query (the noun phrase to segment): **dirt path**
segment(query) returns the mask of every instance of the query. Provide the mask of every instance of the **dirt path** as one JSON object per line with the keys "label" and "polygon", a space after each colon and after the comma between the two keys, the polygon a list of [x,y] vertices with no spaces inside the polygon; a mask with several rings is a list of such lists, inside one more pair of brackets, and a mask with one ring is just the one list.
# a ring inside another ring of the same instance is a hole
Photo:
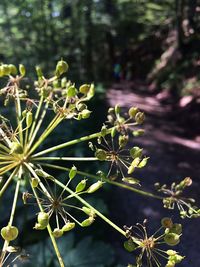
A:
{"label": "dirt path", "polygon": [[[146,88],[143,86],[133,86],[136,90],[130,89],[130,84],[121,84],[115,85],[107,91],[107,99],[108,105],[113,106],[118,103],[126,110],[131,106],[137,106],[146,113],[146,120],[144,126],[146,132],[145,136],[133,140],[133,143],[144,148],[145,154],[151,158],[147,167],[136,175],[142,182],[142,187],[149,191],[153,191],[153,184],[158,181],[169,184],[173,181],[178,181],[188,176],[193,179],[193,183],[189,195],[195,198],[200,207],[200,189],[199,185],[200,171],[200,143],[198,138],[194,139],[187,138],[187,129],[179,125],[179,118],[174,115],[173,107],[170,105],[163,105],[155,97],[144,93]],[[131,225],[146,218],[149,220],[149,229],[156,230],[160,219],[165,216],[173,216],[174,220],[180,221],[184,226],[183,238],[181,244],[175,248],[183,253],[186,257],[185,261],[179,265],[181,266],[200,267],[200,219],[182,220],[178,217],[176,212],[170,212],[162,207],[162,203],[156,200],[139,196],[121,189],[117,189],[110,200],[111,204],[111,214],[120,225],[124,224]],[[123,263],[132,262],[132,255],[122,251],[121,244],[116,242],[116,247],[119,257],[119,262]],[[115,208],[119,204],[123,213],[119,214]],[[115,241],[115,236],[112,240]]]}

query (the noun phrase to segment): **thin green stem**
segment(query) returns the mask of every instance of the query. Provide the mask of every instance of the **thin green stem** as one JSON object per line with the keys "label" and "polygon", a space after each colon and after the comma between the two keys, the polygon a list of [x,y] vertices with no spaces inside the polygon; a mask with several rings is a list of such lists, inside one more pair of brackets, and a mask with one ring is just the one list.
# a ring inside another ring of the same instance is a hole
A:
{"label": "thin green stem", "polygon": [[63,117],[57,116],[57,117],[52,125],[46,130],[45,131],[39,138],[38,140],[33,146],[29,152],[28,155],[32,154],[37,148],[47,137],[58,125],[63,119]]}
{"label": "thin green stem", "polygon": [[3,186],[0,191],[0,198],[1,198],[3,194],[12,180],[16,173],[17,173],[18,169],[17,167],[11,174],[4,185]]}
{"label": "thin green stem", "polygon": [[[97,132],[99,133],[96,133],[89,135],[79,138],[63,143],[59,145],[54,146],[52,147],[39,152],[33,155],[32,157],[37,157],[47,153],[51,153],[50,152],[58,150],[66,147],[69,146],[82,142],[87,141],[92,139],[97,138],[101,136],[101,132]],[[110,133],[112,128],[108,130],[108,133]]]}
{"label": "thin green stem", "polygon": [[48,160],[52,161],[50,160],[54,161],[56,160],[65,161],[96,161],[99,159],[95,157],[39,157],[37,158],[33,158],[34,161],[41,161],[45,160],[44,161]]}
{"label": "thin green stem", "polygon": [[[119,183],[119,182],[112,181],[106,178],[103,178],[103,182],[104,181],[110,184],[126,189],[130,191],[132,191],[141,195],[158,199],[162,200],[163,198],[163,197],[156,195],[152,193],[131,187],[123,183]],[[70,168],[68,168],[51,164],[41,162],[40,164],[43,166],[44,166],[56,169],[63,170],[69,172],[70,170]],[[88,177],[99,180],[102,180],[99,176],[88,173],[87,172],[77,171],[77,174],[82,175],[80,176]]]}
{"label": "thin green stem", "polygon": [[35,129],[36,124],[39,116],[39,114],[41,110],[44,99],[44,98],[42,95],[40,98],[39,105],[38,105],[36,113],[31,127],[29,135],[29,140],[30,140],[32,136]]}
{"label": "thin green stem", "polygon": [[[56,254],[60,265],[60,267],[64,267],[65,266],[59,250],[55,239],[52,233],[52,230],[50,225],[48,223],[47,229],[50,237]],[[42,206],[39,200],[39,198],[35,189],[32,185],[30,182],[32,190],[37,201],[38,206],[40,210],[41,211],[43,212],[44,211]]]}
{"label": "thin green stem", "polygon": [[21,144],[23,145],[23,132],[22,127],[21,116],[22,118],[21,109],[21,104],[20,100],[19,95],[18,85],[16,84],[15,83],[16,96],[15,103],[17,115],[17,122],[19,129],[19,135]]}

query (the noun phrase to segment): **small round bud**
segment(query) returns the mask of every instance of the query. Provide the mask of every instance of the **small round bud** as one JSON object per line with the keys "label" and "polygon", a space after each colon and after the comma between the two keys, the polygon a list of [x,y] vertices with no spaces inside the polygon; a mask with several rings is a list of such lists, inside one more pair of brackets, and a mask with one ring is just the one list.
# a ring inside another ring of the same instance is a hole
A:
{"label": "small round bud", "polygon": [[165,217],[161,220],[161,225],[165,228],[171,228],[173,226],[173,222],[172,222],[171,218]]}
{"label": "small round bud", "polygon": [[101,161],[105,161],[107,157],[107,154],[105,150],[101,149],[97,149],[95,153],[95,157],[99,160]]}
{"label": "small round bud", "polygon": [[66,62],[62,60],[61,60],[57,63],[56,68],[56,75],[59,76],[68,71],[69,66],[68,66],[67,62]]}
{"label": "small round bud", "polygon": [[39,179],[35,177],[34,176],[31,180],[31,184],[33,188],[36,188],[37,187],[39,183]]}
{"label": "small round bud", "polygon": [[84,109],[81,113],[81,118],[86,119],[90,117],[91,111],[90,111],[86,109]]}
{"label": "small round bud", "polygon": [[83,94],[87,94],[89,92],[90,88],[90,84],[84,84],[80,86],[79,91]]}
{"label": "small round bud", "polygon": [[135,118],[135,116],[138,112],[139,111],[138,108],[134,107],[131,107],[128,112],[130,117],[133,118]]}
{"label": "small round bud", "polygon": [[47,227],[47,226],[49,222],[49,217],[48,213],[44,212],[39,212],[37,218],[39,224],[43,227]]}
{"label": "small round bud", "polygon": [[119,138],[119,146],[121,147],[125,147],[128,141],[128,136],[124,135],[120,135]]}
{"label": "small round bud", "polygon": [[172,233],[168,233],[170,234],[166,234],[164,238],[165,243],[170,246],[173,246],[177,245],[180,241],[180,239],[179,235]]}
{"label": "small round bud", "polygon": [[142,152],[144,150],[136,146],[130,149],[130,155],[132,158],[136,158],[139,157],[139,159],[142,155]]}
{"label": "small round bud", "polygon": [[17,69],[15,65],[11,64],[8,65],[10,72],[11,75],[16,75],[17,73]]}
{"label": "small round bud", "polygon": [[137,246],[133,241],[131,238],[129,239],[128,240],[124,242],[124,248],[129,252],[130,252],[134,251],[137,247]]}
{"label": "small round bud", "polygon": [[182,225],[180,224],[174,223],[176,224],[172,224],[174,225],[170,228],[170,233],[174,233],[180,235],[182,232]]}
{"label": "small round bud", "polygon": [[67,84],[67,80],[66,77],[63,77],[61,80],[61,87],[64,88],[65,88]]}
{"label": "small round bud", "polygon": [[1,231],[1,235],[4,240],[8,241],[12,241],[16,239],[18,235],[18,231],[17,227],[13,226],[9,226],[9,225],[7,226],[2,228]]}
{"label": "small round bud", "polygon": [[68,97],[72,97],[76,96],[77,92],[75,87],[74,86],[70,86],[67,90],[67,95]]}
{"label": "small round bud", "polygon": [[133,131],[132,133],[134,137],[138,137],[144,135],[145,131],[146,130],[140,129]]}
{"label": "small round bud", "polygon": [[90,216],[94,214],[94,212],[89,208],[85,206],[83,206],[82,209],[82,211],[86,214]]}
{"label": "small round bud", "polygon": [[135,116],[135,120],[138,124],[142,124],[144,122],[145,116],[143,112],[138,112]]}

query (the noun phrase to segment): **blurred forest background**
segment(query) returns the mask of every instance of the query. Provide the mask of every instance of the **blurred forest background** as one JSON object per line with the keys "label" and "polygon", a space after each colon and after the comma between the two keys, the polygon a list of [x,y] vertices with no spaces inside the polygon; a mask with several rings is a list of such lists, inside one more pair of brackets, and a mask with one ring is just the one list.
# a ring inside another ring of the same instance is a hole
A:
{"label": "blurred forest background", "polygon": [[[97,108],[87,126],[92,131],[99,129],[106,116],[106,111],[109,105],[121,104],[125,111],[132,105],[137,105],[147,113],[146,136],[133,142],[144,147],[146,154],[152,158],[147,169],[138,174],[145,178],[143,186],[149,190],[153,190],[153,183],[162,178],[163,183],[189,176],[193,178],[194,182],[192,195],[200,201],[198,181],[200,172],[199,154],[200,146],[200,118],[199,114],[200,100],[200,0],[45,0],[0,0],[0,62],[17,64],[22,63],[26,66],[29,72],[34,77],[34,66],[40,64],[45,73],[50,73],[54,70],[55,64],[62,56],[70,65],[69,78],[79,83],[84,82],[94,82],[97,88],[97,96],[92,105]],[[100,222],[91,229],[70,235],[62,246],[69,265],[82,267],[123,266],[132,261],[133,256],[122,250],[123,241],[108,227]],[[111,198],[109,188],[103,195],[99,193],[99,200],[97,204],[103,210],[120,225],[127,224],[133,224],[147,217],[153,222],[150,228],[154,229],[161,217],[167,215],[168,211],[162,209],[161,203],[151,202],[120,189],[115,189]],[[181,266],[189,266],[196,267],[200,266],[199,252],[200,242],[196,237],[200,234],[198,219],[190,223],[185,222],[186,233],[183,246],[179,248],[187,258]],[[45,239],[41,242],[34,239],[34,231],[30,232],[27,221],[23,227],[27,229],[21,241],[21,245],[26,248],[29,244],[37,244],[32,250],[28,247],[27,251],[32,255],[38,255],[38,264],[34,263],[37,257],[33,256],[26,266],[54,266],[52,251],[44,250]],[[72,127],[72,132],[67,131],[69,136],[73,136],[76,127]],[[76,155],[82,155],[84,147],[76,151]],[[88,133],[83,124],[80,131]],[[62,128],[57,136],[62,139]],[[38,245],[42,248],[38,254]],[[115,208],[121,205],[121,210]],[[25,214],[23,208],[20,214]],[[94,231],[97,235],[94,241]],[[1,204],[0,211],[4,210]],[[50,142],[55,142],[55,137]]]}

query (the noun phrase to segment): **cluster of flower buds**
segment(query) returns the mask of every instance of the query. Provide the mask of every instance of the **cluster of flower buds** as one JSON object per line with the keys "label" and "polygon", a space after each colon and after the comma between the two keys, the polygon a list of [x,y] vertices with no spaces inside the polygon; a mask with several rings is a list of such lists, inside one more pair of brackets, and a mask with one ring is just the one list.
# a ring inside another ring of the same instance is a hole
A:
{"label": "cluster of flower buds", "polygon": [[184,190],[192,184],[192,179],[189,177],[187,177],[178,183],[173,182],[169,188],[168,188],[166,184],[162,185],[158,183],[155,184],[155,187],[158,192],[162,192],[164,194],[168,197],[164,197],[163,200],[164,208],[170,209],[174,209],[176,205],[179,210],[181,218],[196,218],[200,216],[200,209],[194,205],[195,201],[193,198],[187,198],[183,196]]}
{"label": "cluster of flower buds", "polygon": [[[161,221],[161,227],[152,235],[148,237],[146,226],[146,219],[143,224],[136,224],[136,226],[130,226],[132,227],[123,226],[126,233],[127,239],[124,243],[124,247],[128,252],[132,252],[136,250],[140,250],[141,252],[136,258],[136,265],[129,264],[128,266],[133,267],[142,267],[144,262],[148,262],[148,266],[161,266],[158,256],[161,258],[168,260],[165,267],[173,267],[184,259],[184,257],[179,255],[176,251],[172,250],[162,250],[162,244],[165,244],[169,246],[173,246],[177,245],[180,241],[180,237],[182,232],[182,225],[176,223],[174,224],[170,218],[165,217]],[[159,234],[160,230],[162,232]]]}

